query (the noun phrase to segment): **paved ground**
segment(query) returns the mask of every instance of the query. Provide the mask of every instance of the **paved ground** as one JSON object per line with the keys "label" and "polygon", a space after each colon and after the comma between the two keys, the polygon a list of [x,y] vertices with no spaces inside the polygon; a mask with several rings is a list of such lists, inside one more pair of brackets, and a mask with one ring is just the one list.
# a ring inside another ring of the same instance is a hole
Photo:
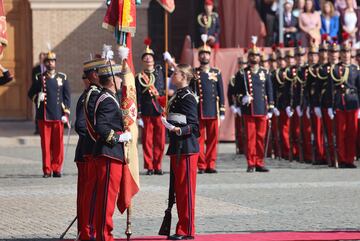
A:
{"label": "paved ground", "polygon": [[[265,174],[249,174],[245,172],[245,158],[233,154],[233,144],[221,144],[219,150],[218,174],[199,175],[197,180],[196,227],[198,233],[211,233],[289,230],[304,231],[333,230],[360,230],[360,170],[338,170],[284,161],[272,160],[267,161],[272,172]],[[57,238],[75,216],[76,180],[76,168],[72,160],[75,146],[71,145],[65,162],[64,177],[60,179],[41,179],[41,153],[38,145],[38,137],[25,137],[19,143],[19,136],[8,135],[9,138],[3,138],[0,143],[0,240],[44,240]],[[135,197],[133,224],[134,235],[156,235],[162,220],[163,212],[166,207],[167,189],[169,174],[159,177],[141,175],[141,192]],[[124,237],[125,217],[116,212],[115,217],[115,228],[114,233],[116,237]],[[67,237],[75,238],[75,226],[69,232]],[[169,169],[167,157],[164,161],[164,171]],[[76,137],[72,137],[72,142],[76,141]]]}

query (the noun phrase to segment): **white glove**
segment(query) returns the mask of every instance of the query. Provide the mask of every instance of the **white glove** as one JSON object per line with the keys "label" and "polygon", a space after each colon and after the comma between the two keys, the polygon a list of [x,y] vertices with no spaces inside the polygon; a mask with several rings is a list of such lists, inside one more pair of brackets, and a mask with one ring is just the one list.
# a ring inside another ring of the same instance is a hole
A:
{"label": "white glove", "polygon": [[171,124],[167,121],[165,117],[161,117],[161,120],[163,124],[165,127],[166,128],[171,131],[175,128],[175,126]]}
{"label": "white glove", "polygon": [[293,111],[292,111],[290,106],[286,107],[285,111],[286,109],[286,113],[289,118],[293,116],[294,112],[293,114]]}
{"label": "white glove", "polygon": [[40,102],[41,100],[41,102],[45,100],[45,98],[46,94],[43,92],[39,92],[38,96],[39,100]]}
{"label": "white glove", "polygon": [[315,114],[318,118],[322,118],[322,112],[320,107],[315,107],[314,110]]}
{"label": "white glove", "polygon": [[220,119],[221,121],[225,120],[225,115],[220,115]]}
{"label": "white glove", "polygon": [[173,62],[172,58],[169,52],[168,53],[167,51],[163,53],[164,62],[165,61],[167,61],[171,63]]}
{"label": "white glove", "polygon": [[120,134],[118,142],[120,143],[127,142],[131,141],[132,140],[132,136],[131,132],[125,131],[127,132],[125,132],[121,134]]}
{"label": "white glove", "polygon": [[303,113],[300,106],[296,106],[296,111],[298,116],[301,117],[303,116]]}
{"label": "white glove", "polygon": [[358,113],[357,118],[360,119],[360,109],[358,109]]}
{"label": "white glove", "polygon": [[137,123],[139,127],[140,126],[142,128],[144,128],[144,123],[142,119],[140,118],[141,119],[137,119]]}
{"label": "white glove", "polygon": [[231,112],[234,114],[238,113],[237,112],[237,109],[235,105],[231,105],[230,108]]}
{"label": "white glove", "polygon": [[275,107],[273,109],[273,114],[274,112],[275,116],[278,116],[276,117],[280,116],[280,114],[279,110]]}
{"label": "white glove", "polygon": [[240,108],[236,108],[236,112],[239,117],[243,116],[242,115],[241,109]]}
{"label": "white glove", "polygon": [[311,117],[310,112],[310,107],[307,107],[306,111],[306,115],[307,119],[309,119],[310,121]]}
{"label": "white glove", "polygon": [[267,119],[271,119],[273,115],[273,113],[272,112],[268,112],[266,116]]}
{"label": "white glove", "polygon": [[106,54],[106,59],[108,60],[112,60],[114,57],[114,52],[111,50],[109,50]]}
{"label": "white glove", "polygon": [[334,117],[334,112],[332,108],[328,108],[327,112],[328,111],[329,118],[332,120],[333,120],[335,116]]}
{"label": "white glove", "polygon": [[245,95],[242,99],[242,105],[249,105],[251,102],[253,98],[249,95]]}
{"label": "white glove", "polygon": [[128,59],[129,53],[129,48],[128,48],[124,46],[120,46],[118,49],[118,53],[120,60],[123,60]]}
{"label": "white glove", "polygon": [[61,122],[65,124],[66,123],[68,122],[68,117],[64,115],[64,116],[61,117]]}

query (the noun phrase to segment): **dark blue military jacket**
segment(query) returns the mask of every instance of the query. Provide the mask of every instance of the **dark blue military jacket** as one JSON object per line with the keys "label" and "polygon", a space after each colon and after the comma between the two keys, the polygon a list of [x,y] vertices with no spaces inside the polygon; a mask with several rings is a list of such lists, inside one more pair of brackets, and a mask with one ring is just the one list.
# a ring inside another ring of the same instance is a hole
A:
{"label": "dark blue military jacket", "polygon": [[168,113],[174,113],[181,114],[186,116],[186,124],[180,125],[176,123],[169,122],[176,126],[181,128],[181,135],[179,136],[171,131],[169,135],[170,140],[167,155],[176,155],[178,149],[180,145],[181,149],[181,154],[195,154],[199,152],[199,148],[198,137],[200,136],[199,129],[198,109],[197,106],[198,105],[196,97],[189,87],[185,87],[177,90],[176,94],[169,100]]}
{"label": "dark blue military jacket", "polygon": [[95,105],[101,91],[101,87],[98,86],[94,84],[91,84],[85,91],[83,110],[86,123],[86,135],[83,142],[83,147],[84,157],[91,157],[93,152],[93,149],[95,145],[97,138],[97,134],[95,130],[94,119],[95,109]]}
{"label": "dark blue military jacket", "polygon": [[215,68],[210,68],[209,70],[203,71],[199,66],[195,71],[199,78],[193,81],[191,86],[195,94],[199,96],[199,119],[216,119],[220,115],[225,115],[224,95],[223,84],[222,76],[220,70]]}
{"label": "dark blue military jacket", "polygon": [[[325,64],[320,64],[317,70],[317,81],[315,85],[315,92],[319,95],[318,98],[314,98],[314,103],[316,107],[328,108],[331,107],[331,101],[326,104],[325,99],[329,98],[331,100],[331,94],[330,85],[328,85],[329,78],[330,74],[330,65],[331,64],[327,63]],[[324,97],[327,96],[327,98]]]}
{"label": "dark blue military jacket", "polygon": [[[214,42],[217,43],[219,42],[220,30],[220,24],[219,15],[215,12],[214,11],[211,15],[211,24],[209,28],[207,28],[200,23],[201,20],[204,15],[204,13],[199,14],[197,18],[198,22],[200,36],[203,34],[207,34],[207,35],[215,37],[216,41]],[[201,42],[199,45],[200,45],[203,43]]]}
{"label": "dark blue military jacket", "polygon": [[[359,108],[360,84],[359,66],[353,64],[349,65],[341,64],[342,65],[337,65],[332,69],[330,71],[330,77],[333,81],[334,95],[334,108],[342,110],[355,110]],[[341,81],[341,76],[344,76],[343,81]]]}
{"label": "dark blue military jacket", "polygon": [[304,93],[306,101],[307,101],[307,106],[313,107],[318,106],[319,101],[320,97],[320,93],[317,92],[317,85],[319,81],[318,74],[318,69],[320,65],[321,64],[313,64],[315,65],[308,66],[307,81],[306,79],[305,93]]}
{"label": "dark blue military jacket", "polygon": [[85,116],[83,108],[86,91],[85,93],[85,90],[79,98],[76,107],[76,113],[75,130],[79,136],[78,142],[76,148],[74,161],[77,162],[82,162],[84,161],[83,154],[83,143],[87,132]]}
{"label": "dark blue military jacket", "polygon": [[[160,116],[163,111],[163,109],[160,104],[151,88],[155,88],[159,96],[165,96],[165,80],[163,71],[161,66],[157,65],[152,73],[148,73],[144,72],[140,73],[136,76],[136,80],[137,102],[139,115],[146,116]],[[154,79],[153,87],[148,86]],[[148,77],[144,79],[144,73]]]}
{"label": "dark blue military jacket", "polygon": [[4,73],[3,71],[3,76],[0,77],[0,85],[4,85],[12,80],[13,78],[10,73],[9,71],[5,71]]}
{"label": "dark blue military jacket", "polygon": [[[51,76],[47,73],[37,75],[36,80],[31,87],[28,94],[30,99],[32,99],[37,107],[36,115],[36,119],[39,120],[51,121],[60,120],[62,116],[66,114],[69,115],[70,111],[71,96],[69,84],[67,77],[64,73],[59,72]],[[42,90],[46,95],[45,100],[38,103],[38,95]]]}
{"label": "dark blue military jacket", "polygon": [[119,102],[116,95],[107,89],[105,87],[101,92],[96,102],[95,109],[95,130],[98,136],[95,146],[94,151],[94,156],[103,156],[119,161],[124,162],[124,148],[123,143],[119,143],[119,137],[124,131],[123,120]]}
{"label": "dark blue military jacket", "polygon": [[[242,114],[248,115],[257,116],[265,115],[274,108],[273,90],[272,85],[271,77],[269,73],[265,68],[259,67],[256,73],[253,73],[250,67],[245,68],[243,73],[239,72],[236,75],[236,85],[235,89],[237,94],[238,104],[241,108]],[[247,90],[249,95],[253,97],[252,103],[248,105],[242,105],[242,98],[247,94],[246,91]]]}
{"label": "dark blue military jacket", "polygon": [[294,91],[293,102],[293,108],[296,108],[296,106],[300,106],[302,110],[305,110],[309,103],[308,95],[306,95],[306,86],[308,79],[309,72],[308,67],[309,66],[306,65],[298,67],[297,74],[297,76],[294,83],[293,84]]}
{"label": "dark blue military jacket", "polygon": [[292,97],[291,97],[293,92],[292,87],[292,82],[287,79],[288,78],[295,78],[291,76],[289,72],[291,72],[290,68],[285,68],[287,69],[278,69],[275,73],[274,85],[276,90],[275,93],[276,93],[275,100],[276,98],[277,108],[280,110],[285,110],[286,107],[290,105],[292,101]]}
{"label": "dark blue military jacket", "polygon": [[229,82],[227,92],[228,103],[230,107],[231,107],[231,106],[236,104],[234,99],[235,95],[235,76],[232,76]]}

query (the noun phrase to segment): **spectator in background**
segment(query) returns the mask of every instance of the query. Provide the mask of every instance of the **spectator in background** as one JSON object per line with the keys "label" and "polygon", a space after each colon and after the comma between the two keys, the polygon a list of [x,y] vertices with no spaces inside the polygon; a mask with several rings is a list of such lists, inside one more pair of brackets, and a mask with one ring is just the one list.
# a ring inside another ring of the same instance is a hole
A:
{"label": "spectator in background", "polygon": [[[336,15],[340,16],[341,12],[345,10],[347,7],[348,6],[347,3],[348,0],[336,0],[334,1],[335,13]],[[357,9],[357,1],[355,0],[350,0],[351,4],[354,9]]]}
{"label": "spectator in background", "polygon": [[322,7],[321,24],[321,29],[320,31],[321,35],[326,34],[328,35],[328,41],[330,41],[333,37],[337,37],[339,32],[339,18],[336,14],[335,16],[335,11],[333,3],[330,1],[325,1]]}
{"label": "spectator in background", "polygon": [[303,12],[300,14],[299,19],[299,26],[301,31],[300,34],[300,38],[302,41],[304,47],[310,46],[309,45],[309,44],[313,39],[315,42],[315,44],[319,44],[321,40],[320,30],[321,28],[321,21],[320,14],[316,12],[315,12],[313,0],[306,0],[305,2],[305,6]]}
{"label": "spectator in background", "polygon": [[349,40],[353,42],[353,44],[357,43],[358,35],[358,15],[353,6],[353,0],[346,0],[346,3],[347,7],[343,10],[341,10],[340,15],[343,33],[347,33],[349,36]]}
{"label": "spectator in background", "polygon": [[[220,21],[218,13],[214,11],[214,4],[213,0],[205,0],[204,7],[204,12],[200,14],[199,14],[197,18],[200,35],[205,34],[209,35],[207,44],[208,44],[213,48],[219,48],[220,46],[219,42],[220,30]],[[199,45],[201,45],[200,42]]]}
{"label": "spectator in background", "polygon": [[[294,16],[292,12],[293,8],[293,0],[285,0],[284,3],[284,14],[283,18],[284,24],[284,43],[285,47],[289,47],[289,43],[293,42],[294,43],[298,42],[297,41],[298,23],[298,19]],[[276,27],[276,31],[278,37],[279,30],[278,32],[279,20],[279,16],[277,16]],[[279,38],[277,38],[277,42],[279,42]]]}
{"label": "spectator in background", "polygon": [[293,11],[293,15],[297,18],[299,18],[300,14],[302,13],[305,6],[305,0],[298,0],[296,3],[296,7]]}
{"label": "spectator in background", "polygon": [[275,39],[276,18],[276,14],[278,10],[278,0],[256,0],[256,7],[258,11],[262,21],[261,26],[261,36],[266,36],[265,42],[265,46],[270,46],[274,43]]}

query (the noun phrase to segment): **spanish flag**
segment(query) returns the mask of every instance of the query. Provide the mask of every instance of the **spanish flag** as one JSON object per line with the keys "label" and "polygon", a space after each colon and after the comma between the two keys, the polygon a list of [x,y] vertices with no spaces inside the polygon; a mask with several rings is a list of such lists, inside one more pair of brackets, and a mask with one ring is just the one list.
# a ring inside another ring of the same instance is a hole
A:
{"label": "spanish flag", "polygon": [[170,13],[172,13],[175,9],[175,5],[174,0],[157,0],[160,5],[167,11]]}

